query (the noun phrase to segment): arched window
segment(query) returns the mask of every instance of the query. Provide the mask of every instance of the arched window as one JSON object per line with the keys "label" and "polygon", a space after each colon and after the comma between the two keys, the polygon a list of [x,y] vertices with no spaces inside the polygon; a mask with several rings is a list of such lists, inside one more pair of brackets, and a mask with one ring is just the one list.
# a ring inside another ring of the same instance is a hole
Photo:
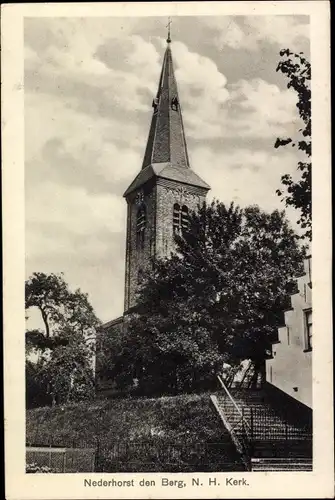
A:
{"label": "arched window", "polygon": [[176,233],[180,234],[183,230],[187,229],[189,220],[188,207],[184,205],[181,208],[180,205],[176,203],[173,208],[173,232]]}
{"label": "arched window", "polygon": [[137,247],[142,248],[144,247],[145,232],[146,222],[146,211],[144,206],[142,206],[138,209],[137,213],[136,228],[136,237]]}
{"label": "arched window", "polygon": [[157,113],[158,110],[159,98],[158,96],[154,98],[152,104],[153,109],[154,107],[154,113]]}
{"label": "arched window", "polygon": [[186,230],[188,226],[189,221],[188,208],[187,206],[183,205],[181,211],[181,228],[182,230]]}
{"label": "arched window", "polygon": [[176,110],[174,111],[178,111],[179,102],[177,96],[174,96],[171,101],[171,109]]}
{"label": "arched window", "polygon": [[180,215],[181,211],[180,208],[181,208],[179,204],[175,203],[173,209],[173,232],[179,232],[180,226]]}

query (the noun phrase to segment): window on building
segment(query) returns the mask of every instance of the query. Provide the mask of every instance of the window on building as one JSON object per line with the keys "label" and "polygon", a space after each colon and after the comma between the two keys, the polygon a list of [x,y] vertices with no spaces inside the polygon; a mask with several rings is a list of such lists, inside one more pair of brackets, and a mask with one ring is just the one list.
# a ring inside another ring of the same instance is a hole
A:
{"label": "window on building", "polygon": [[189,221],[189,214],[188,207],[184,205],[181,207],[179,204],[175,203],[173,209],[173,229],[174,233],[176,233],[180,234],[183,230],[187,229]]}
{"label": "window on building", "polygon": [[312,348],[312,310],[308,310],[304,312],[305,318],[305,342],[306,350],[311,350]]}
{"label": "window on building", "polygon": [[157,113],[158,110],[159,98],[158,96],[154,98],[152,104],[153,109],[154,107],[154,113]]}
{"label": "window on building", "polygon": [[179,232],[180,222],[180,205],[176,203],[173,208],[173,227],[174,233]]}
{"label": "window on building", "polygon": [[146,222],[146,211],[144,206],[141,206],[138,210],[137,214],[136,229],[136,237],[137,247],[142,248],[144,247],[145,232]]}
{"label": "window on building", "polygon": [[175,109],[173,110],[178,111],[179,102],[177,96],[174,96],[171,101],[171,109]]}
{"label": "window on building", "polygon": [[184,205],[181,210],[181,228],[182,230],[186,230],[188,226],[189,222],[189,220],[188,207]]}

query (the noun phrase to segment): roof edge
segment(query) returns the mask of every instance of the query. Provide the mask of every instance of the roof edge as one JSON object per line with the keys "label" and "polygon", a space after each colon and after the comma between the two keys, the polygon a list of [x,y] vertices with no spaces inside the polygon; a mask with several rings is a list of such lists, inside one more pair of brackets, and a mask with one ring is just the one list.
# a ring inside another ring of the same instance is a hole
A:
{"label": "roof edge", "polygon": [[120,323],[125,319],[123,318],[125,317],[122,316],[118,317],[105,323],[100,326],[101,329],[105,329],[109,327],[113,326]]}
{"label": "roof edge", "polygon": [[133,181],[126,190],[123,195],[124,198],[137,189],[144,185],[150,180],[154,178],[157,179],[164,179],[176,182],[177,183],[200,188],[209,191],[211,188],[195,171],[190,168],[181,168],[177,170],[182,174],[185,169],[185,174],[189,177],[193,177],[193,183],[191,179],[175,178],[174,175],[169,174],[169,172],[165,173],[165,167],[173,167],[172,163],[166,162],[162,162],[161,164],[155,163],[148,165],[145,169],[140,171]]}

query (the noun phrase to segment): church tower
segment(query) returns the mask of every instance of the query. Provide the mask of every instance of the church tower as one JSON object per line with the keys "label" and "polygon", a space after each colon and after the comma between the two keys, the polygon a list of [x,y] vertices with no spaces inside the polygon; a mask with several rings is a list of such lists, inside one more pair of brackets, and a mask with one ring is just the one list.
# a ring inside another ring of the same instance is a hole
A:
{"label": "church tower", "polygon": [[152,118],[141,170],[124,193],[127,205],[126,261],[125,284],[125,313],[136,304],[136,292],[141,274],[145,272],[153,257],[168,257],[174,247],[174,234],[181,231],[187,223],[188,213],[203,202],[210,187],[190,168],[177,85],[174,73],[171,47],[170,28],[157,92],[152,104],[153,110]]}

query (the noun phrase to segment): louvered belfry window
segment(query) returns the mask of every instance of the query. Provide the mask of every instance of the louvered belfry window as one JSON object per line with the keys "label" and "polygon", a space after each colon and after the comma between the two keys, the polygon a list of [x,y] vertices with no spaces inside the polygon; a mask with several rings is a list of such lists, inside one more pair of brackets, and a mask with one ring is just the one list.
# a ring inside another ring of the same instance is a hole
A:
{"label": "louvered belfry window", "polygon": [[178,234],[182,233],[183,230],[187,229],[189,220],[188,207],[184,205],[182,207],[177,203],[175,203],[173,209],[173,229],[174,233],[178,233]]}
{"label": "louvered belfry window", "polygon": [[138,209],[137,214],[136,228],[137,246],[143,249],[144,245],[145,234],[146,220],[146,211],[144,206],[142,206]]}

